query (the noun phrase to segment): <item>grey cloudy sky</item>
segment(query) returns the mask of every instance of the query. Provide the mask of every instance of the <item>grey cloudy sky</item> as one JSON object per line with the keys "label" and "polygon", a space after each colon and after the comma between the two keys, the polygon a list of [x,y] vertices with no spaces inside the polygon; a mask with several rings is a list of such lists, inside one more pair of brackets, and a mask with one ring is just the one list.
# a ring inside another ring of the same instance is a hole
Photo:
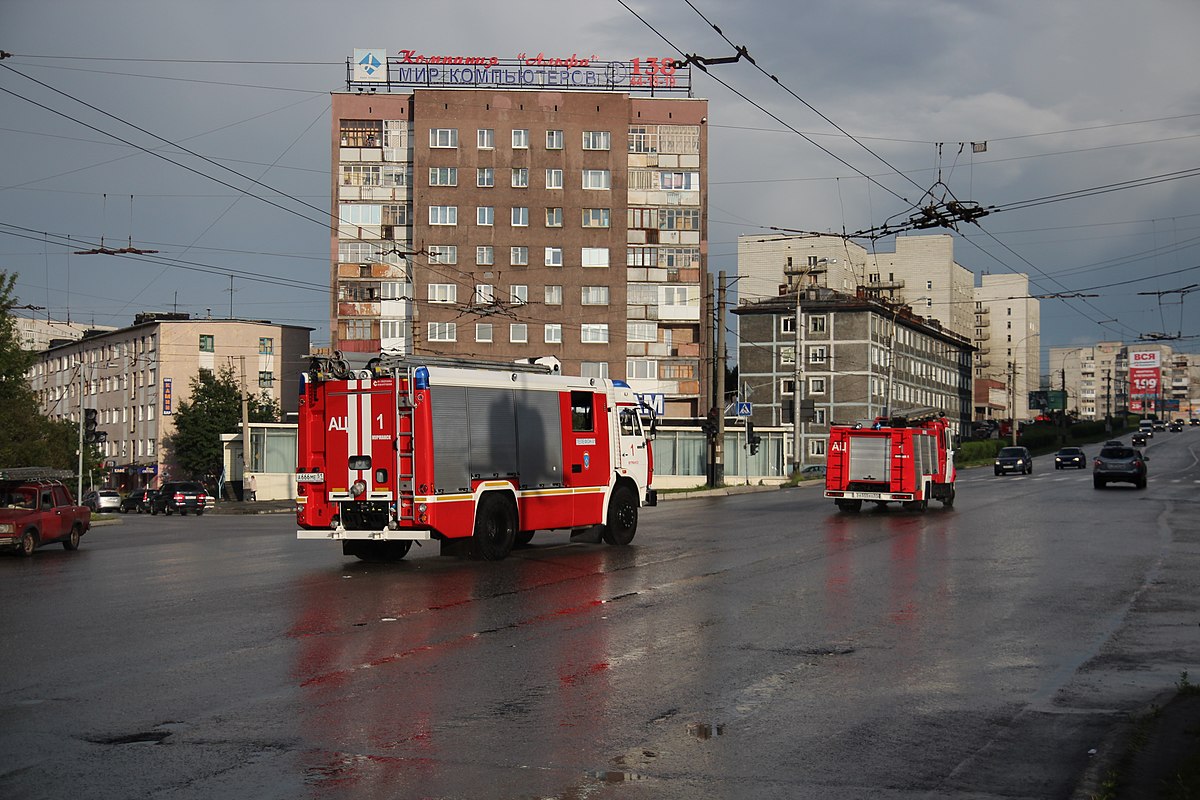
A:
{"label": "grey cloudy sky", "polygon": [[[1036,293],[1085,292],[1099,297],[1042,303],[1044,346],[1167,333],[1200,336],[1200,295],[1138,295],[1200,283],[1200,100],[1194,78],[1200,6],[1192,0],[1008,2],[821,0],[801,4],[769,0],[625,0],[655,31],[615,0],[580,3],[380,2],[109,0],[6,0],[0,7],[0,81],[0,270],[20,272],[21,301],[75,321],[124,326],[138,310],[171,310],[251,317],[314,327],[314,343],[328,340],[329,93],[344,88],[345,60],[355,46],[510,58],[521,52],[618,60],[685,53],[731,55],[731,48],[691,5],[749,51],[778,84],[746,62],[694,73],[695,95],[710,100],[710,269],[736,270],[736,236],[780,229],[857,232],[905,218],[939,178],[958,199],[1002,208],[956,238],[955,260],[976,272],[1029,272]],[[167,260],[69,255],[71,241],[158,249]],[[114,139],[114,135],[188,165],[192,172]],[[812,109],[850,133],[877,156],[840,133]],[[1175,347],[1195,352],[1198,339],[1184,337]],[[988,141],[987,153],[972,153],[969,142]],[[1033,204],[1078,191],[1084,196]]]}

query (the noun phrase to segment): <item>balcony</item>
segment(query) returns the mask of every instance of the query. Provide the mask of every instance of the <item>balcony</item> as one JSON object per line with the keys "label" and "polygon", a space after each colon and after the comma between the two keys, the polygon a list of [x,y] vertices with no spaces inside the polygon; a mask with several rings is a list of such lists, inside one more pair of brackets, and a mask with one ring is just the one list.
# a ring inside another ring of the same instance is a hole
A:
{"label": "balcony", "polygon": [[903,289],[906,282],[902,279],[883,279],[879,276],[871,275],[863,285],[866,290],[890,290]]}

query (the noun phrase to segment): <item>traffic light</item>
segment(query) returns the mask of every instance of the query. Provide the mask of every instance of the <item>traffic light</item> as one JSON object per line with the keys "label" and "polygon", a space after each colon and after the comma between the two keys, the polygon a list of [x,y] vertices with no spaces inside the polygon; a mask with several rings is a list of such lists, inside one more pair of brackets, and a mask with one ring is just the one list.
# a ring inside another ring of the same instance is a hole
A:
{"label": "traffic light", "polygon": [[747,420],[746,429],[747,441],[750,455],[757,455],[761,441],[761,435],[755,433],[753,423]]}
{"label": "traffic light", "polygon": [[701,422],[701,427],[704,433],[710,438],[715,437],[718,430],[718,409],[714,407],[709,410],[706,420]]}
{"label": "traffic light", "polygon": [[98,413],[97,409],[93,408],[85,408],[83,424],[84,441],[88,443],[93,443],[98,441],[97,435]]}

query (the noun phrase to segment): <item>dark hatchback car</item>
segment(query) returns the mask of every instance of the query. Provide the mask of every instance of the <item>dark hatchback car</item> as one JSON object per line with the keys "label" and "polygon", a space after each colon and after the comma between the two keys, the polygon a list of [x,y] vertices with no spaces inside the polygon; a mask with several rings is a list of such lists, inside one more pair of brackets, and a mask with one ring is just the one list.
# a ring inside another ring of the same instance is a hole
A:
{"label": "dark hatchback car", "polygon": [[1133,483],[1137,489],[1144,489],[1147,484],[1147,457],[1142,454],[1140,450],[1130,446],[1110,446],[1103,447],[1095,460],[1093,470],[1093,481],[1095,489],[1104,489],[1108,483],[1117,482]]}
{"label": "dark hatchback car", "polygon": [[1000,475],[1007,472],[1012,472],[1026,474],[1032,474],[1032,456],[1027,448],[1018,446],[1002,447],[995,460],[994,467],[995,475]]}
{"label": "dark hatchback car", "polygon": [[149,509],[151,514],[156,515],[161,511],[168,515],[177,512],[184,516],[190,511],[199,516],[203,514],[206,506],[207,492],[198,482],[168,482],[150,496]]}
{"label": "dark hatchback car", "polygon": [[120,513],[127,513],[131,511],[138,513],[149,512],[150,495],[154,493],[152,489],[139,489],[131,492],[122,499],[119,508]]}
{"label": "dark hatchback car", "polygon": [[1132,435],[1131,440],[1132,447],[1145,447],[1148,442],[1148,437],[1144,434],[1139,432]]}
{"label": "dark hatchback car", "polygon": [[1070,467],[1079,469],[1083,469],[1087,467],[1087,458],[1085,453],[1080,447],[1063,447],[1055,455],[1055,469],[1064,469]]}

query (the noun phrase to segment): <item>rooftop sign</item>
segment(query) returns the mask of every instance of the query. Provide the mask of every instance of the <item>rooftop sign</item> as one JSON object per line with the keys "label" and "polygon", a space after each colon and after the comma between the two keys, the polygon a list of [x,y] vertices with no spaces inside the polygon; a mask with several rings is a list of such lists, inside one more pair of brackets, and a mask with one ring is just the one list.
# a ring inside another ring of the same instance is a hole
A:
{"label": "rooftop sign", "polygon": [[347,89],[360,91],[405,91],[417,88],[471,88],[537,90],[582,90],[624,92],[642,94],[691,94],[690,66],[681,66],[670,57],[639,57],[624,61],[601,61],[595,55],[559,57],[522,53],[511,59],[502,59],[496,56],[430,54],[404,48],[391,57],[386,49],[356,48],[347,63]]}

